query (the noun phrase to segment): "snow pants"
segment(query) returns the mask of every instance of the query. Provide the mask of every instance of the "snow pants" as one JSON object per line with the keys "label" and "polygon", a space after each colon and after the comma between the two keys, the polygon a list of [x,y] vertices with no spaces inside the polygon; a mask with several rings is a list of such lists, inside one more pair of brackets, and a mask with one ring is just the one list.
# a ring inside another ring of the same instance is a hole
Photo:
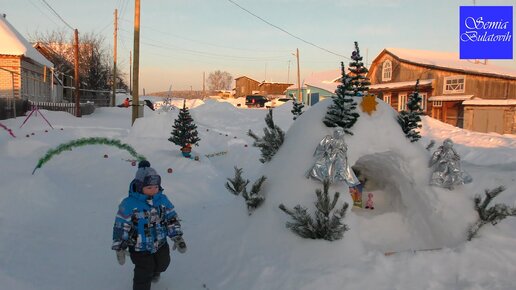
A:
{"label": "snow pants", "polygon": [[134,270],[133,285],[133,290],[151,290],[151,281],[154,275],[158,274],[165,271],[168,267],[170,263],[170,250],[168,245],[166,242],[156,253],[152,254],[149,252],[131,252],[130,256],[131,260],[135,266]]}

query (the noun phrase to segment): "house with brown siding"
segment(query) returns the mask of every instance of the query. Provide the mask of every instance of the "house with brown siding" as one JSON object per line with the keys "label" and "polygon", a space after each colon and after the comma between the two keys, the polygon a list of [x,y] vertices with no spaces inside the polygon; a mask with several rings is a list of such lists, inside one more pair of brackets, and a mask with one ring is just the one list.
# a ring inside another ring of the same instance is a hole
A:
{"label": "house with brown siding", "polygon": [[235,79],[235,98],[248,96],[246,95],[258,94],[266,96],[273,95],[273,96],[284,95],[286,89],[292,84],[283,83],[263,82],[259,82],[246,76],[242,76]]}
{"label": "house with brown siding", "polygon": [[516,70],[491,64],[489,61],[483,62],[459,59],[458,54],[454,53],[402,49],[394,48],[386,48],[375,58],[369,70],[368,76],[371,81],[369,92],[375,94],[398,111],[405,109],[408,95],[413,91],[416,80],[420,80],[419,91],[423,99],[422,108],[426,114],[441,121],[458,127],[481,132],[496,132],[502,134],[516,134]]}

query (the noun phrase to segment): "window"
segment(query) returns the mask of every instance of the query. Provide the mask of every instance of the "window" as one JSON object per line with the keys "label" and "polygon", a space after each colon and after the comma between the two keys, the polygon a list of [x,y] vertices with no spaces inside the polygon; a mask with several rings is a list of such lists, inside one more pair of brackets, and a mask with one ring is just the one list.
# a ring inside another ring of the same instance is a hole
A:
{"label": "window", "polygon": [[444,77],[444,86],[443,93],[445,94],[460,93],[464,93],[465,89],[465,76],[452,76],[448,77]]}
{"label": "window", "polygon": [[386,60],[383,62],[382,71],[382,81],[390,81],[392,77],[392,63],[390,60]]}
{"label": "window", "polygon": [[398,111],[401,111],[406,110],[407,100],[407,94],[405,93],[400,93],[398,97]]}
{"label": "window", "polygon": [[432,104],[433,107],[442,107],[442,101],[433,101]]}
{"label": "window", "polygon": [[391,94],[384,94],[383,97],[383,101],[388,104],[390,105],[391,103]]}
{"label": "window", "polygon": [[428,103],[427,93],[419,93],[419,95],[421,98],[421,102],[419,104],[422,109],[423,112],[426,112],[427,110],[427,101]]}

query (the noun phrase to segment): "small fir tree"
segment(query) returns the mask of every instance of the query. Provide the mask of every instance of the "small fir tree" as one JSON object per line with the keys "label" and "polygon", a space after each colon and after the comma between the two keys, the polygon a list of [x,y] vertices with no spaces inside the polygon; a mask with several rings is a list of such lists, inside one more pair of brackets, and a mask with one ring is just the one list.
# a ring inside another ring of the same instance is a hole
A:
{"label": "small fir tree", "polygon": [[250,192],[248,194],[246,187],[243,188],[242,196],[243,196],[246,202],[248,210],[249,215],[251,215],[254,210],[262,204],[265,199],[265,196],[259,191],[261,191],[261,187],[266,178],[265,176],[261,176],[260,178],[253,183],[252,187]]}
{"label": "small fir tree", "polygon": [[291,111],[293,115],[293,120],[295,120],[303,113],[302,109],[304,108],[304,104],[302,102],[298,102],[297,99],[291,96],[293,103],[293,107]]}
{"label": "small fir tree", "polygon": [[420,134],[416,129],[422,128],[421,121],[421,115],[423,115],[422,109],[420,105],[422,100],[421,96],[420,96],[418,91],[419,79],[416,82],[414,91],[410,94],[408,98],[407,105],[408,111],[406,110],[401,111],[398,116],[398,122],[407,138],[412,142],[416,142],[421,138]]}
{"label": "small fir tree", "polygon": [[336,96],[332,96],[333,104],[329,106],[323,122],[328,127],[339,127],[343,128],[346,134],[353,135],[353,133],[349,130],[356,122],[360,115],[356,111],[357,104],[350,96],[353,92],[351,88],[350,78],[346,75],[343,62],[341,62],[341,72],[342,76],[341,80],[342,84],[337,87]]}
{"label": "small fir tree", "polygon": [[275,125],[273,120],[272,109],[270,109],[265,119],[266,124],[268,128],[263,129],[265,135],[261,138],[259,137],[250,130],[248,131],[248,135],[256,141],[252,145],[261,149],[261,158],[259,159],[261,163],[269,162],[279,149],[283,143],[285,134],[279,126]]}
{"label": "small fir tree", "polygon": [[246,179],[244,180],[242,177],[243,168],[239,168],[235,166],[234,168],[235,172],[235,177],[232,179],[228,178],[226,179],[230,182],[226,182],[225,187],[233,194],[238,196],[238,195],[244,191],[247,185],[250,181]]}
{"label": "small fir tree", "polygon": [[316,189],[317,201],[315,204],[317,210],[315,214],[315,219],[313,219],[307,211],[307,209],[299,205],[295,206],[293,210],[288,209],[282,204],[280,204],[279,208],[292,217],[294,221],[285,223],[287,228],[288,228],[298,235],[304,238],[317,239],[324,239],[330,241],[341,239],[346,231],[350,229],[346,224],[342,223],[342,219],[344,218],[349,205],[345,202],[342,207],[334,210],[340,194],[340,193],[336,191],[332,202],[328,196],[329,182],[324,180],[323,185],[323,191]]}
{"label": "small fir tree", "polygon": [[353,94],[350,96],[363,96],[367,95],[369,88],[371,84],[369,80],[366,76],[368,72],[368,70],[364,65],[362,61],[363,57],[360,56],[360,52],[358,42],[354,41],[355,49],[352,53],[351,58],[352,60],[349,65],[349,69],[351,77],[350,83]]}
{"label": "small fir tree", "polygon": [[490,190],[485,189],[485,198],[483,201],[480,195],[476,195],[474,199],[474,207],[478,214],[479,218],[468,230],[468,241],[469,241],[478,234],[477,233],[482,226],[488,223],[495,225],[502,220],[509,216],[516,216],[516,207],[510,207],[504,204],[496,204],[488,209],[487,207],[492,200],[494,198],[506,189],[504,188],[506,187],[500,186]]}
{"label": "small fir tree", "polygon": [[168,140],[179,146],[183,148],[188,144],[193,145],[197,145],[200,140],[198,136],[197,127],[194,122],[193,118],[192,118],[186,105],[186,100],[184,100],[183,107],[179,112],[178,117],[174,121],[172,136]]}

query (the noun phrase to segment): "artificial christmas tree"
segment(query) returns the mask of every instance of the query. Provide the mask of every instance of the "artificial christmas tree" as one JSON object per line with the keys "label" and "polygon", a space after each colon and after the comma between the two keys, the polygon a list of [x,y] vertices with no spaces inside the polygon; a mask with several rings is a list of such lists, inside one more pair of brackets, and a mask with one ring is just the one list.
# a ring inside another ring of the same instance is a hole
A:
{"label": "artificial christmas tree", "polygon": [[422,127],[421,123],[421,115],[423,115],[422,109],[420,105],[422,101],[422,99],[418,92],[419,78],[416,82],[414,91],[410,94],[408,98],[407,105],[408,111],[404,109],[399,113],[398,118],[398,122],[407,138],[412,142],[418,141],[421,137],[419,132],[415,130]]}
{"label": "artificial christmas tree", "polygon": [[181,147],[181,150],[184,157],[190,158],[191,146],[193,145],[197,145],[200,140],[198,136],[197,127],[194,122],[192,118],[186,105],[186,99],[183,104],[183,108],[180,110],[177,118],[174,122],[172,136],[168,140]]}
{"label": "artificial christmas tree", "polygon": [[351,57],[352,61],[350,62],[348,70],[352,73],[350,74],[351,78],[350,82],[353,93],[351,96],[363,96],[367,95],[369,89],[369,85],[371,84],[369,80],[366,76],[368,72],[368,70],[364,65],[362,61],[363,57],[360,55],[360,51],[358,46],[358,42],[354,41],[355,49],[352,53]]}
{"label": "artificial christmas tree", "polygon": [[350,96],[353,92],[351,87],[350,78],[346,75],[343,62],[341,62],[341,72],[342,76],[341,80],[342,84],[337,87],[336,96],[332,97],[334,103],[328,107],[328,110],[323,122],[327,127],[339,127],[343,128],[344,132],[351,135],[354,135],[349,129],[353,126],[360,115],[356,111],[357,104]]}
{"label": "artificial christmas tree", "polygon": [[261,138],[259,137],[250,130],[248,131],[248,135],[256,141],[252,145],[261,149],[261,155],[260,162],[264,163],[270,161],[275,154],[283,143],[285,134],[278,126],[274,124],[272,113],[272,109],[270,109],[265,119],[268,128],[263,129],[265,135]]}

